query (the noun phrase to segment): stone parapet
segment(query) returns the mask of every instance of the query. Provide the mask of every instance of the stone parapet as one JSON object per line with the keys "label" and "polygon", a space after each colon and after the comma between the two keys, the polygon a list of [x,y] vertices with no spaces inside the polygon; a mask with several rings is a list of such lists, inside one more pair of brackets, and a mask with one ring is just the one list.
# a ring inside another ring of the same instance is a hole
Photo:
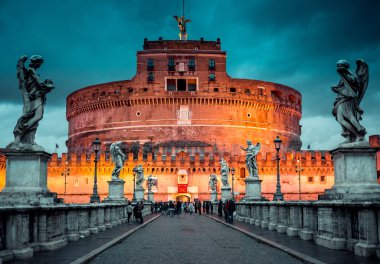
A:
{"label": "stone parapet", "polygon": [[332,249],[353,251],[356,255],[366,257],[380,257],[379,253],[380,243],[379,239],[380,221],[379,217],[380,213],[380,201],[372,202],[314,201],[316,202],[240,202],[236,203],[237,213],[237,218],[245,222],[271,230],[275,230],[280,233],[286,233],[288,236],[297,237],[304,240],[312,240],[318,245]]}
{"label": "stone parapet", "polygon": [[[64,246],[68,243],[102,231],[125,222],[127,217],[126,208],[126,203],[120,204],[100,203],[102,204],[70,204],[46,206],[0,206],[0,223],[3,223],[0,229],[0,237],[5,239],[4,243],[0,243],[0,261],[7,261],[13,259],[23,259],[32,257],[34,252],[41,251],[49,251],[57,249]],[[151,203],[147,203],[144,208],[143,215],[151,214]]]}

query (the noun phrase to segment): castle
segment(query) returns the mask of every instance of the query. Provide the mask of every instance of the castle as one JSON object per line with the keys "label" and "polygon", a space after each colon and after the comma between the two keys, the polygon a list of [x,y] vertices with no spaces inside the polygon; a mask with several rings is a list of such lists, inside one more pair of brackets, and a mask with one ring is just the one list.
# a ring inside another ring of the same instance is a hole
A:
{"label": "castle", "polygon": [[[146,177],[151,174],[157,178],[157,184],[153,189],[156,200],[210,200],[210,192],[208,183],[210,174],[216,174],[219,180],[218,193],[220,198],[220,159],[224,158],[230,167],[235,169],[234,182],[230,181],[234,188],[237,198],[243,197],[245,186],[244,180],[247,175],[244,152],[241,147],[245,147],[247,139],[261,143],[262,147],[257,159],[263,196],[272,199],[276,184],[276,165],[273,141],[278,135],[282,140],[280,168],[282,191],[286,200],[313,200],[334,184],[334,168],[330,154],[326,151],[300,151],[301,145],[300,137],[301,131],[299,123],[302,113],[302,95],[291,87],[265,81],[231,78],[226,71],[226,52],[221,49],[221,41],[189,40],[164,40],[160,38],[154,41],[144,40],[143,50],[137,52],[137,73],[132,79],[96,85],[77,90],[67,97],[66,115],[69,125],[69,133],[67,142],[68,152],[59,157],[54,153],[48,165],[48,187],[69,202],[88,202],[92,192],[94,169],[94,153],[91,148],[92,143],[97,137],[102,141],[98,167],[98,189],[102,199],[107,196],[108,185],[113,167],[108,147],[115,141],[123,141],[127,159],[120,175],[125,182],[125,196],[131,200],[133,192],[133,167],[142,163]],[[0,188],[4,187],[5,171],[5,158],[0,155]],[[374,136],[371,141],[379,145],[379,136]],[[296,165],[303,169],[296,171]]]}

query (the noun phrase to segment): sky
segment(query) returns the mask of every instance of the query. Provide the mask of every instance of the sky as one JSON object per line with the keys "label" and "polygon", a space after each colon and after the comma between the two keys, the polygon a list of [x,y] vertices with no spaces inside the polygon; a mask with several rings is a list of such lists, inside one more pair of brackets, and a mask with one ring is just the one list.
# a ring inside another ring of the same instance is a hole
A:
{"label": "sky", "polygon": [[[354,71],[356,58],[363,58],[369,65],[369,86],[361,104],[364,113],[362,123],[369,135],[380,134],[380,54],[380,0],[347,0],[343,1],[317,0],[187,0],[185,6],[185,16],[192,20],[187,26],[189,39],[221,40],[222,49],[227,51],[227,72],[232,77],[270,81],[290,86],[301,92],[303,97],[301,122],[303,149],[309,145],[316,150],[328,150],[334,148],[345,139],[340,136],[340,126],[331,114],[335,96],[330,87],[338,83],[339,77],[336,71],[336,62],[341,59],[349,60]],[[167,39],[178,39],[178,27],[173,15],[182,15],[182,0],[67,0],[63,1],[39,0],[0,0],[0,48],[1,52],[0,69],[0,149],[13,141],[13,129],[22,112],[22,100],[16,76],[16,64],[20,56],[38,54],[44,56],[45,62],[39,70],[42,79],[52,79],[56,89],[48,94],[44,117],[39,126],[35,140],[49,152],[54,152],[56,144],[60,145],[57,153],[67,152],[65,144],[68,132],[65,110],[66,96],[76,90],[94,84],[130,79],[136,73],[136,51],[142,50],[144,37],[154,41],[160,37]]]}

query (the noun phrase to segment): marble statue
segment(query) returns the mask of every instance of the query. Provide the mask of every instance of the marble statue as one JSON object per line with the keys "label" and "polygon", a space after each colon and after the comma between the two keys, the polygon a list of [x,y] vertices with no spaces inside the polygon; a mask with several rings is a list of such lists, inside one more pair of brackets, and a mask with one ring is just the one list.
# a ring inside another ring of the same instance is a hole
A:
{"label": "marble statue", "polygon": [[247,148],[241,147],[242,149],[246,151],[246,166],[248,170],[250,179],[251,178],[258,178],[258,170],[256,157],[260,150],[261,146],[259,142],[255,145],[257,146],[253,146],[251,141],[249,140],[247,140]]}
{"label": "marble statue", "polygon": [[149,175],[147,178],[147,182],[148,192],[151,192],[152,188],[154,184],[154,177],[153,179],[152,175]]}
{"label": "marble statue", "polygon": [[42,147],[35,143],[35,136],[39,122],[43,118],[44,108],[46,101],[46,94],[53,90],[54,86],[52,81],[47,79],[42,82],[38,73],[37,70],[41,66],[44,61],[42,57],[38,55],[34,55],[30,57],[30,63],[28,68],[26,69],[24,65],[27,59],[27,56],[22,56],[19,60],[17,66],[17,75],[19,83],[19,88],[23,97],[23,114],[18,120],[13,132],[15,138],[13,142],[7,146],[7,149],[21,151],[45,151]]}
{"label": "marble statue", "polygon": [[120,172],[124,164],[124,162],[126,158],[126,156],[121,149],[122,142],[118,141],[111,144],[110,149],[110,151],[113,163],[115,164],[115,166],[112,172],[112,179],[113,181],[117,180],[121,180],[119,178]]}
{"label": "marble statue", "polygon": [[337,63],[337,71],[341,79],[337,85],[330,87],[337,95],[334,104],[332,112],[333,115],[342,128],[341,135],[347,139],[342,144],[360,141],[364,141],[364,137],[366,133],[365,129],[359,122],[364,111],[359,107],[368,85],[369,72],[368,71],[368,64],[361,59],[356,60],[357,67],[355,73],[349,69],[349,63],[345,60],[339,60]]}
{"label": "marble statue", "polygon": [[213,192],[216,191],[217,185],[218,179],[217,181],[217,176],[215,174],[211,174],[210,176],[209,183],[210,188]]}
{"label": "marble statue", "polygon": [[229,175],[229,168],[225,160],[223,158],[220,162],[221,166],[221,180],[224,188],[225,187],[229,187],[228,179]]}
{"label": "marble statue", "polygon": [[139,165],[138,165],[132,170],[137,174],[136,187],[137,188],[141,188],[141,189],[143,188],[142,185],[145,180],[144,176],[144,172],[141,164]]}

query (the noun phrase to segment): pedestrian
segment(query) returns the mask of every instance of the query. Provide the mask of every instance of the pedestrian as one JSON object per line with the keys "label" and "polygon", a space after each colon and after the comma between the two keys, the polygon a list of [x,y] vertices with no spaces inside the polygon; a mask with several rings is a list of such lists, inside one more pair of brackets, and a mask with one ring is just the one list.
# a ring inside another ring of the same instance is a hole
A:
{"label": "pedestrian", "polygon": [[218,216],[221,217],[223,216],[223,203],[222,199],[220,199],[218,205]]}
{"label": "pedestrian", "polygon": [[140,219],[139,223],[142,224],[143,224],[143,216],[142,212],[143,214],[144,204],[142,200],[138,203],[137,204],[137,218]]}
{"label": "pedestrian", "polygon": [[198,206],[197,204],[198,210],[199,215],[201,215],[201,211],[202,203],[201,201],[198,201]]}
{"label": "pedestrian", "polygon": [[210,213],[213,214],[213,203],[214,202],[210,201]]}
{"label": "pedestrian", "polygon": [[209,201],[205,201],[204,204],[205,202],[205,207],[207,215],[209,215],[210,208],[210,204]]}
{"label": "pedestrian", "polygon": [[171,201],[169,201],[168,208],[168,210],[170,218],[172,218],[174,213],[174,203]]}
{"label": "pedestrian", "polygon": [[235,203],[233,199],[231,199],[229,200],[228,215],[229,223],[232,224],[233,224],[233,215],[235,211]]}
{"label": "pedestrian", "polygon": [[127,219],[128,224],[130,224],[130,222],[132,214],[133,209],[131,203],[131,201],[128,201],[127,208],[126,206],[127,214],[128,218]]}
{"label": "pedestrian", "polygon": [[194,204],[193,203],[189,203],[188,210],[190,214],[191,216],[194,211]]}
{"label": "pedestrian", "polygon": [[223,205],[223,209],[224,213],[225,221],[226,222],[228,223],[229,221],[228,217],[229,207],[229,201],[227,200],[226,199]]}

